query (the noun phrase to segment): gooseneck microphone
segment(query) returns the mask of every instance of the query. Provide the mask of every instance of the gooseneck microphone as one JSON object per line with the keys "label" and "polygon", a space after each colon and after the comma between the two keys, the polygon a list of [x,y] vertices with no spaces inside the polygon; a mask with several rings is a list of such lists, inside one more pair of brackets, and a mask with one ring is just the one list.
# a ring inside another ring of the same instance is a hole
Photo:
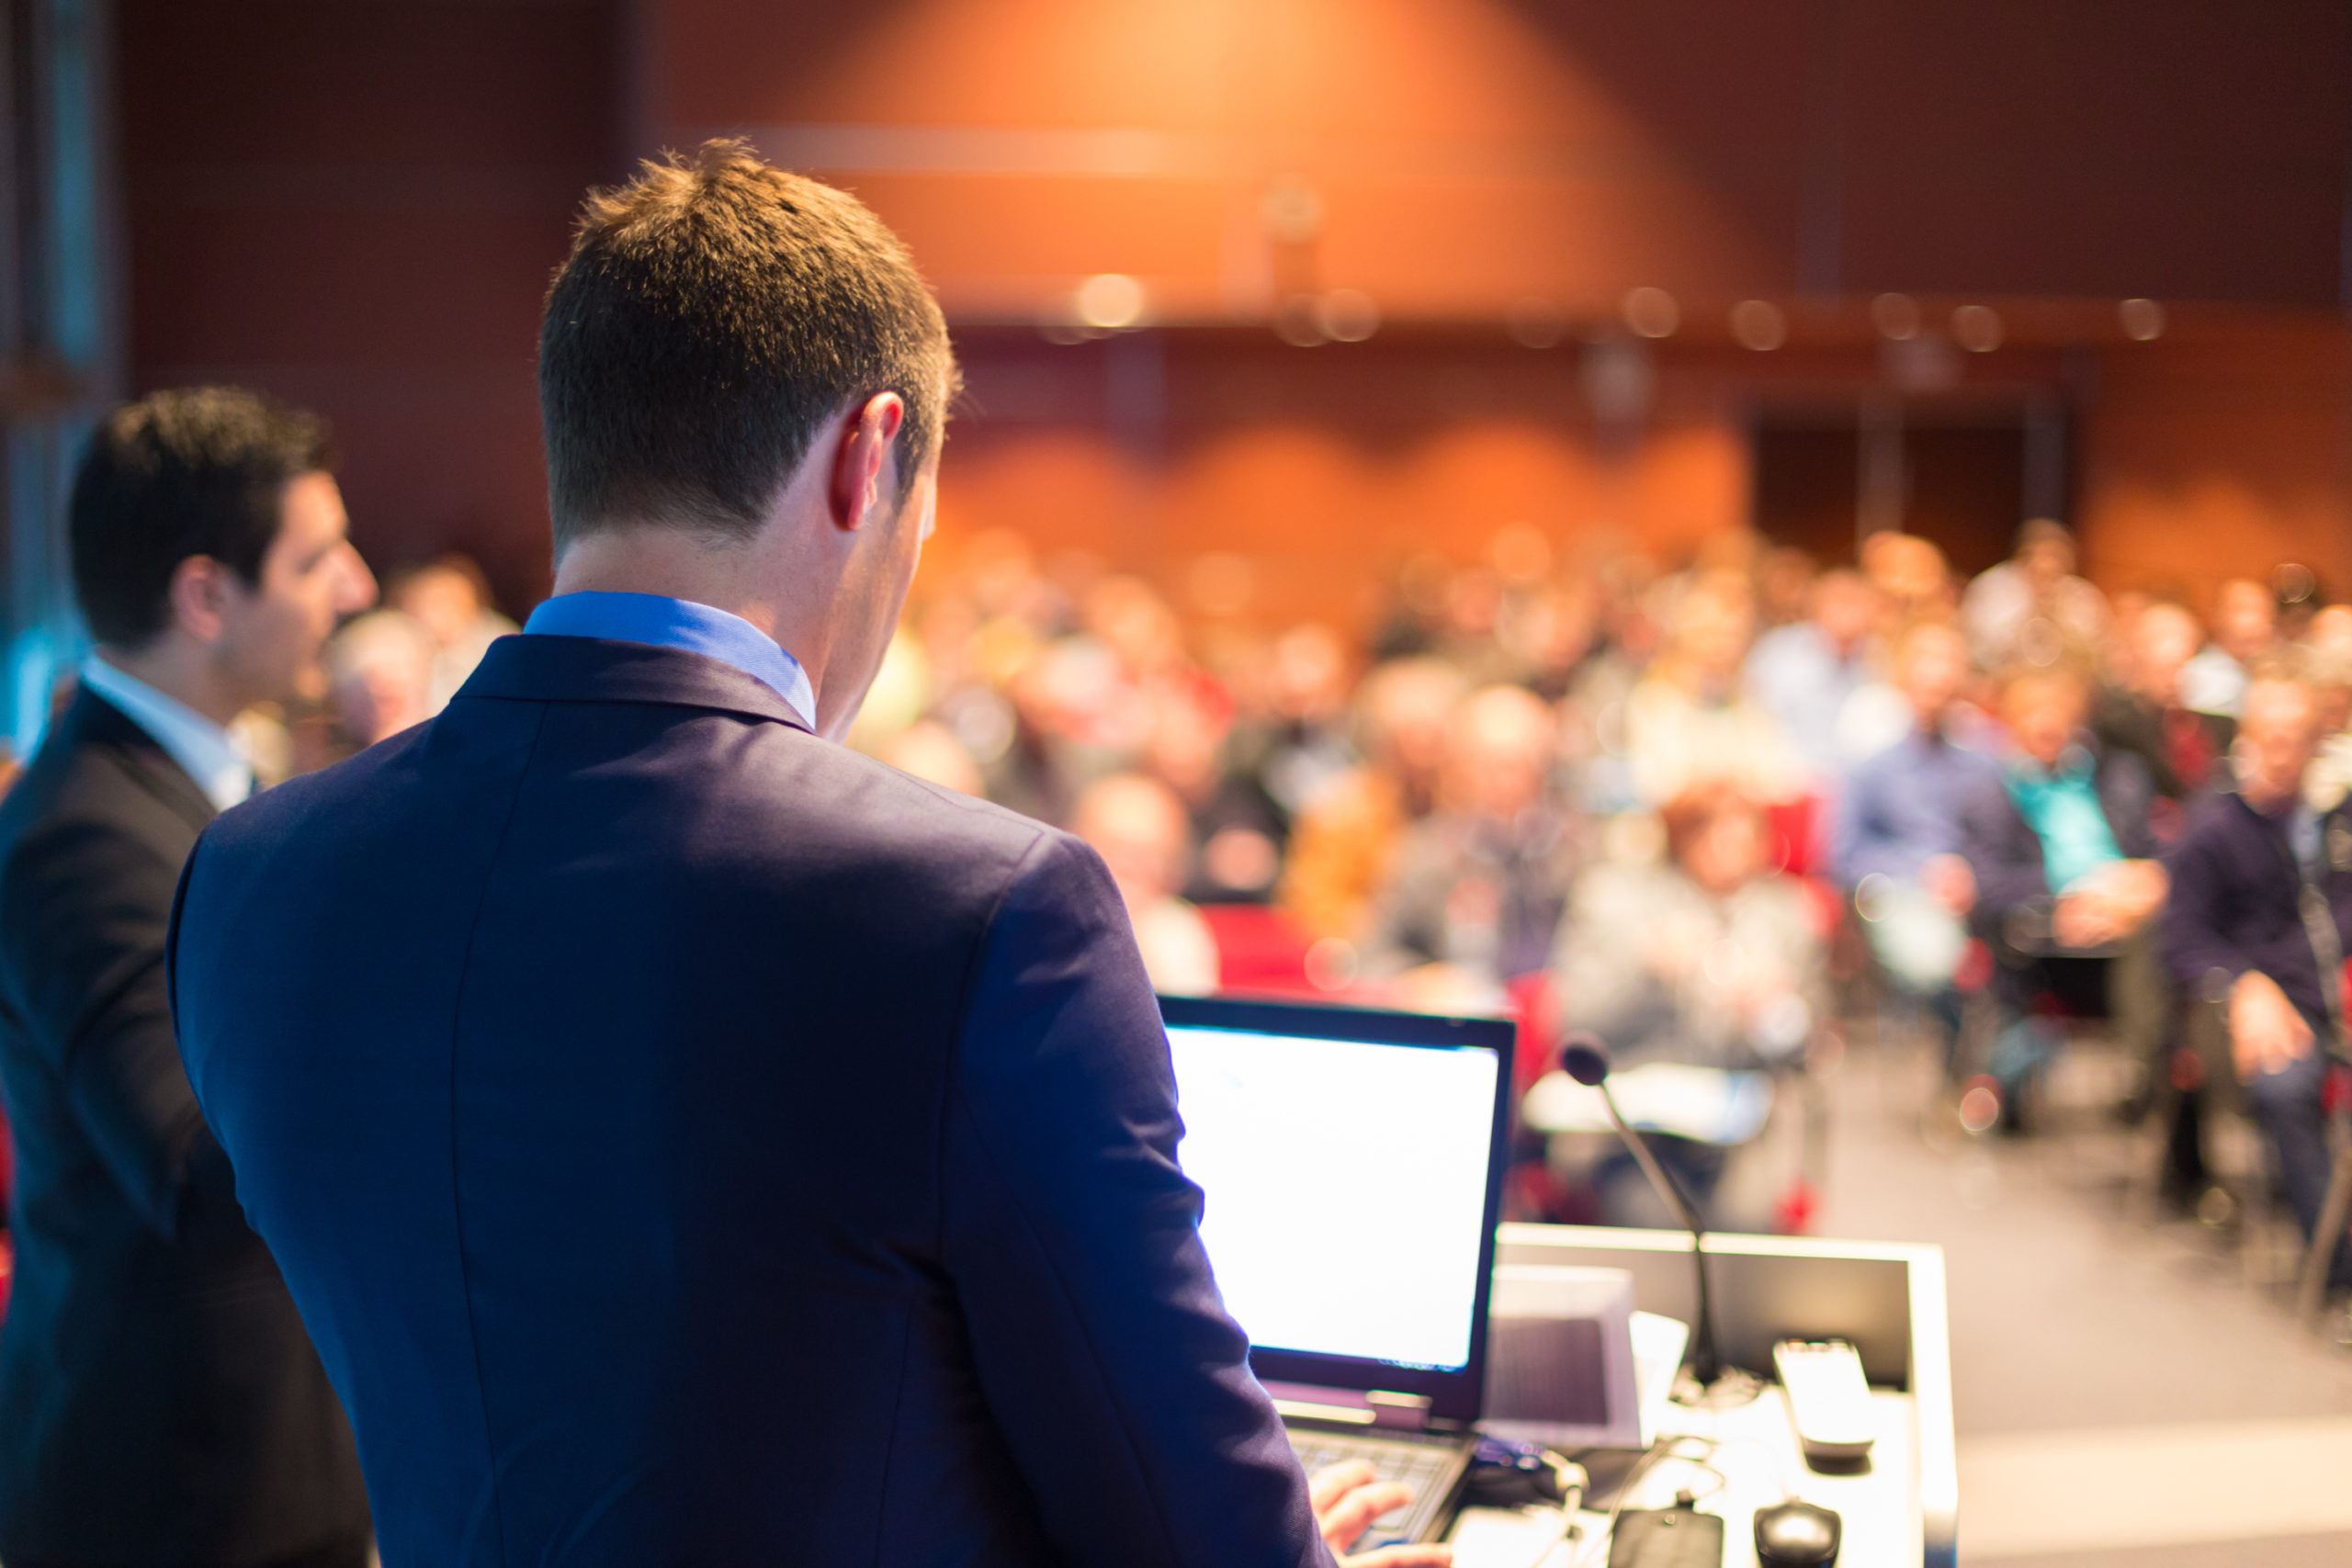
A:
{"label": "gooseneck microphone", "polygon": [[1611,1062],[1605,1044],[1594,1034],[1576,1031],[1564,1037],[1560,1052],[1560,1066],[1576,1082],[1599,1090],[1612,1123],[1655,1190],[1677,1213],[1692,1236],[1697,1308],[1687,1364],[1701,1385],[1713,1385],[1722,1371],[1714,1334],[1702,1226],[1697,1213],[1673,1178],[1660,1166],[1643,1134],[1624,1119],[1607,1084]]}

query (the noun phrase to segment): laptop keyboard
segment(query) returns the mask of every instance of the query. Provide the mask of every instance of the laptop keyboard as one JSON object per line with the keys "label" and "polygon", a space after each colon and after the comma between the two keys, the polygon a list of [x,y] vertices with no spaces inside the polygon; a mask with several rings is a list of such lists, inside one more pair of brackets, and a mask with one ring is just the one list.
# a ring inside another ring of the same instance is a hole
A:
{"label": "laptop keyboard", "polygon": [[1459,1454],[1459,1443],[1445,1440],[1416,1441],[1407,1438],[1363,1438],[1295,1427],[1288,1434],[1295,1451],[1309,1478],[1329,1467],[1358,1459],[1370,1464],[1380,1481],[1401,1483],[1413,1490],[1413,1500],[1376,1518],[1350,1551],[1361,1551],[1415,1539],[1409,1529],[1425,1515],[1432,1490],[1446,1479]]}

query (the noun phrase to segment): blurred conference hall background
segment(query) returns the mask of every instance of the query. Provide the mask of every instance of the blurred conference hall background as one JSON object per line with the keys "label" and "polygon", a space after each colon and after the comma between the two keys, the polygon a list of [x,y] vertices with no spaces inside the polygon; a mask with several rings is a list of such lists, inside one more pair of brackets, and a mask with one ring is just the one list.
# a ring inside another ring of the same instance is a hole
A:
{"label": "blurred conference hall background", "polygon": [[[1570,1025],[1609,1033],[1622,1061],[1760,1082],[1735,1114],[1660,1110],[1682,1169],[1724,1227],[1941,1244],[1949,1250],[1966,1561],[2073,1567],[2352,1562],[2352,1360],[2341,1293],[2301,1308],[2310,1222],[2258,1069],[2239,1082],[2226,998],[2184,931],[2200,886],[2178,858],[2207,797],[2240,782],[2289,687],[2312,729],[2293,789],[2325,821],[2352,784],[2352,9],[2324,2],[1778,0],[884,0],[861,7],[674,0],[10,0],[0,230],[6,739],[28,757],[86,646],[64,574],[62,488],[95,417],[122,397],[200,382],[249,386],[331,420],[355,537],[388,593],[338,637],[318,691],[242,722],[266,778],[322,765],[430,715],[550,582],[533,357],[540,303],[582,192],[715,135],[857,193],[904,237],[946,309],[962,367],[932,542],[897,644],[851,742],[910,771],[1073,829],[1111,862],[1159,985],[1510,1013],[1525,1042],[1509,1202],[1514,1218],[1656,1224],[1639,1177],[1563,1116],[1543,1050]],[[2009,772],[2015,824],[1966,822],[1902,761],[1926,729]],[[2105,837],[2064,884],[2052,795],[2098,773]],[[2345,1120],[2342,1068],[2310,1075],[2310,1116]],[[2084,888],[2106,924],[2075,942],[2055,910]],[[2144,787],[2120,802],[2103,782],[2120,757]]]}

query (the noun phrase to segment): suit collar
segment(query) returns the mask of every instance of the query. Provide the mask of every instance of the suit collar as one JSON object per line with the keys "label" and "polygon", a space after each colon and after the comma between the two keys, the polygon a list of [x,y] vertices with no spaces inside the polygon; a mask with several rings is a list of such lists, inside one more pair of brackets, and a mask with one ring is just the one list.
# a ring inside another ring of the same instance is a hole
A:
{"label": "suit collar", "polygon": [[101,747],[115,752],[133,781],[201,832],[218,814],[213,803],[189,774],[134,719],[87,688],[79,692],[58,728],[57,740],[66,745]]}
{"label": "suit collar", "polygon": [[655,704],[715,710],[774,721],[808,733],[810,727],[777,692],[760,679],[721,660],[679,649],[631,641],[542,634],[504,637],[492,643],[483,660],[457,694],[457,699],[494,698],[551,702]]}

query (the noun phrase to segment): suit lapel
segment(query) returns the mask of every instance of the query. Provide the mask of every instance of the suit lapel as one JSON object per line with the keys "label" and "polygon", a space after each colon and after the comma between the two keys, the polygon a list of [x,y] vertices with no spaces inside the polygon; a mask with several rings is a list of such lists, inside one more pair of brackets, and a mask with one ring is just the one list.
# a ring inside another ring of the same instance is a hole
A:
{"label": "suit lapel", "polygon": [[77,697],[68,721],[76,724],[79,742],[103,747],[115,753],[131,779],[201,832],[218,814],[211,801],[191,777],[135,721],[94,694],[85,690]]}

